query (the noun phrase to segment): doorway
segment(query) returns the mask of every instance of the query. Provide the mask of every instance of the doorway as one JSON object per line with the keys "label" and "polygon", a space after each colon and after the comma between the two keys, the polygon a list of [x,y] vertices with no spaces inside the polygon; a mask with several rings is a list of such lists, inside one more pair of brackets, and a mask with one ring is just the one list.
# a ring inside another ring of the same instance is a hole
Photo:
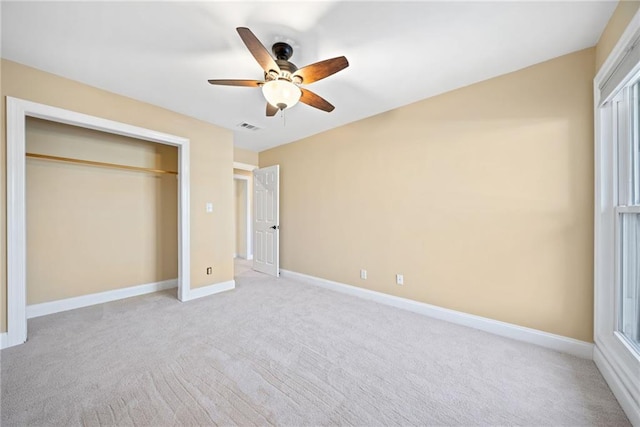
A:
{"label": "doorway", "polygon": [[245,171],[234,169],[234,207],[235,213],[234,217],[235,221],[235,243],[234,258],[241,258],[247,260],[253,259],[252,236],[252,205],[251,201],[252,190],[251,173]]}

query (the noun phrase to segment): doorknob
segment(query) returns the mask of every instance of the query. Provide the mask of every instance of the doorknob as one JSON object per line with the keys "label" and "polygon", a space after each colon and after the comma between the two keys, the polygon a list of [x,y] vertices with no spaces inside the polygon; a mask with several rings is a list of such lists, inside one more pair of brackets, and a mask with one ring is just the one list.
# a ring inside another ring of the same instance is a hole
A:
{"label": "doorknob", "polygon": [[270,228],[275,230],[280,228],[279,227],[279,226],[274,225],[271,227]]}

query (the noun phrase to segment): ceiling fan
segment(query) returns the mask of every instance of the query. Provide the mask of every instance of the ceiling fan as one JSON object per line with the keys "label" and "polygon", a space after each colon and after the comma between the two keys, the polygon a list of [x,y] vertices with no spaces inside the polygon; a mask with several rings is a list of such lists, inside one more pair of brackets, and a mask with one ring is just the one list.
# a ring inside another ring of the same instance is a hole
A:
{"label": "ceiling fan", "polygon": [[240,27],[236,30],[247,47],[256,60],[264,70],[264,81],[256,80],[244,80],[212,79],[207,81],[213,85],[220,85],[254,87],[261,87],[267,101],[266,116],[274,116],[277,112],[293,107],[298,101],[327,112],[333,111],[335,107],[323,98],[300,86],[312,83],[325,78],[349,66],[346,57],[342,56],[314,63],[298,69],[294,64],[287,60],[293,55],[293,49],[289,44],[282,42],[275,43],[272,47],[275,59],[271,56],[266,48],[248,28]]}

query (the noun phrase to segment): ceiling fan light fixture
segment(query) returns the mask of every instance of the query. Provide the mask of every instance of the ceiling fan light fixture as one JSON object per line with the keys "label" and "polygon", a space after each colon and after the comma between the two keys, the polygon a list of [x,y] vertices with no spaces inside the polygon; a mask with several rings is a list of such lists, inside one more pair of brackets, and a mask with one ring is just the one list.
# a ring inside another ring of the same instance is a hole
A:
{"label": "ceiling fan light fixture", "polygon": [[[273,117],[278,112],[293,107],[300,101],[314,108],[327,112],[332,112],[336,108],[326,100],[306,88],[308,84],[321,80],[349,66],[346,57],[342,56],[320,61],[300,68],[287,60],[293,55],[293,49],[289,44],[282,42],[275,43],[272,47],[276,60],[253,33],[247,27],[237,27],[237,31],[246,46],[264,72],[264,81],[254,80],[209,79],[208,82],[213,85],[256,87],[261,87],[267,101],[265,113],[267,117]],[[304,83],[305,88],[298,87]]]}
{"label": "ceiling fan light fixture", "polygon": [[268,103],[282,110],[293,107],[300,99],[302,93],[299,87],[293,83],[286,80],[271,80],[262,85],[263,94]]}

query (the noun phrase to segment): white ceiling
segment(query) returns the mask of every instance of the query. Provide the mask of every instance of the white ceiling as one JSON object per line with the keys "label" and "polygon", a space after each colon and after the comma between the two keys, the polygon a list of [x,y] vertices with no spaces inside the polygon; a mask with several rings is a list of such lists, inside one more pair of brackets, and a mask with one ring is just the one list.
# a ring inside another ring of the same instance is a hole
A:
{"label": "white ceiling", "polygon": [[[377,1],[267,2],[15,2],[1,1],[2,57],[187,115],[233,130],[235,146],[258,151],[299,139],[444,92],[595,45],[616,6],[616,1],[472,2],[381,2]],[[325,59],[345,54],[351,67],[308,87],[335,105],[335,111],[328,113],[300,104],[287,111],[284,117],[265,118],[265,102],[259,88],[209,86],[207,79],[262,79],[263,73],[236,32],[235,27],[248,26],[270,51],[274,41],[287,41],[295,48],[291,62],[299,67]],[[257,131],[241,130],[236,126],[244,121],[262,128]]]}

